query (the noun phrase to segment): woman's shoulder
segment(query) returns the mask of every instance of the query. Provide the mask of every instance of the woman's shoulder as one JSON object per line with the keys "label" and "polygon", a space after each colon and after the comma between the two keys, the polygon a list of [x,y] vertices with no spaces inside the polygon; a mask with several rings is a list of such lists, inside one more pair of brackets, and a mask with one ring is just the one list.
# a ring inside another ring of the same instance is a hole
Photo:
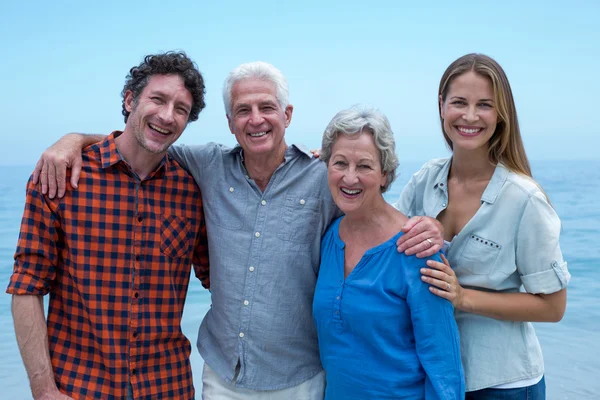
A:
{"label": "woman's shoulder", "polygon": [[423,164],[419,170],[412,175],[412,179],[418,182],[421,182],[433,179],[437,179],[442,172],[447,169],[450,162],[450,158],[435,158],[437,159],[432,159]]}
{"label": "woman's shoulder", "polygon": [[507,169],[503,166],[499,166],[507,170],[506,179],[507,189],[511,190],[515,196],[523,197],[523,200],[527,200],[533,196],[537,196],[541,195],[545,198],[545,195],[541,187],[533,178],[526,175],[514,172]]}

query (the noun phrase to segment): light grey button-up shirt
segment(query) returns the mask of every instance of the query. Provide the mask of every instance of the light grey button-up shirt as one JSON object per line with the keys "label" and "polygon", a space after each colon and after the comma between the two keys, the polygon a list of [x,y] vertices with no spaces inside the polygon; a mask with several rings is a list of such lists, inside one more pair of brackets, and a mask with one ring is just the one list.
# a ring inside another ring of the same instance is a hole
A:
{"label": "light grey button-up shirt", "polygon": [[285,153],[285,162],[275,171],[264,193],[248,176],[244,166],[242,149],[238,146],[232,149],[213,143],[200,146],[174,146],[169,152],[192,174],[201,189],[208,235],[212,305],[200,326],[197,346],[206,363],[227,382],[233,381],[236,366],[239,360],[240,371],[236,381],[237,386],[255,390],[275,390],[298,385],[321,371],[316,331],[312,317],[312,302],[320,261],[320,240],[331,220],[340,215],[328,189],[326,165],[295,146],[290,146]]}
{"label": "light grey button-up shirt", "polygon": [[[448,251],[448,260],[455,271],[461,285],[475,289],[510,292],[525,291],[531,293],[553,293],[565,288],[570,278],[566,263],[563,259],[559,244],[560,220],[541,190],[531,179],[508,171],[503,165],[499,164],[482,196],[480,209],[452,241]],[[455,315],[460,332],[462,361],[464,366],[467,392],[539,376],[543,373],[543,360],[540,347],[532,325],[526,322],[503,321],[474,314],[456,311]],[[437,159],[429,162],[411,178],[395,206],[408,216],[421,215],[436,217],[448,206],[447,182],[451,159]]]}

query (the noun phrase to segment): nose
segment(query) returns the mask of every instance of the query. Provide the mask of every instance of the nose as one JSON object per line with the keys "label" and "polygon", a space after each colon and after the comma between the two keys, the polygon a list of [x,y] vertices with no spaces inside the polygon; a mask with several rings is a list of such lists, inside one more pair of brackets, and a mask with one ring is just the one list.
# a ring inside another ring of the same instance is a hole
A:
{"label": "nose", "polygon": [[476,107],[474,106],[469,106],[465,111],[465,113],[463,117],[465,120],[470,122],[475,121],[479,118]]}
{"label": "nose", "polygon": [[253,108],[250,115],[250,121],[249,119],[250,124],[255,125],[260,125],[264,120],[264,118],[262,114],[258,108]]}
{"label": "nose", "polygon": [[356,184],[358,181],[358,174],[356,168],[352,167],[351,168],[347,168],[343,178],[343,182],[349,186]]}
{"label": "nose", "polygon": [[166,104],[162,106],[158,115],[161,120],[165,123],[172,123],[174,120],[174,106],[170,104]]}

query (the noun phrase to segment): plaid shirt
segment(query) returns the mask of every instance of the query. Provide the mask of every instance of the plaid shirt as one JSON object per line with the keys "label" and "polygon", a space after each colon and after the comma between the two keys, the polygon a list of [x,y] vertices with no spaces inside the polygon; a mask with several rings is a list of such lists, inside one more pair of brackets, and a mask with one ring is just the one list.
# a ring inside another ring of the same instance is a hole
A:
{"label": "plaid shirt", "polygon": [[84,149],[82,170],[78,190],[68,190],[64,199],[50,199],[40,193],[30,179],[13,270],[7,292],[18,295],[50,295],[47,323],[51,360],[58,388],[76,399],[125,399],[129,381],[136,399],[194,399],[194,391],[189,358],[191,347],[180,326],[192,263],[204,286],[208,287],[208,252],[200,191],[192,177],[167,155],[152,174],[140,181],[120,155],[113,140],[121,133],[114,132],[107,139]]}

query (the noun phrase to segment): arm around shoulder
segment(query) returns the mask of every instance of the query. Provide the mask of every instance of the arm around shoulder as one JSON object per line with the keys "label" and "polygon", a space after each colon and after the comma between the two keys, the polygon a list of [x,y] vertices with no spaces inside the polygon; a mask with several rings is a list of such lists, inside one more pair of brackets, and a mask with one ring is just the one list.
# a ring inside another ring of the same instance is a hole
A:
{"label": "arm around shoulder", "polygon": [[66,169],[72,168],[70,183],[76,189],[82,164],[81,150],[85,147],[96,142],[103,140],[106,136],[95,134],[91,135],[76,133],[70,133],[61,138],[43,153],[37,163],[33,173],[33,183],[40,183],[43,194],[47,194],[52,199],[58,194],[58,197],[63,197],[66,189]]}

